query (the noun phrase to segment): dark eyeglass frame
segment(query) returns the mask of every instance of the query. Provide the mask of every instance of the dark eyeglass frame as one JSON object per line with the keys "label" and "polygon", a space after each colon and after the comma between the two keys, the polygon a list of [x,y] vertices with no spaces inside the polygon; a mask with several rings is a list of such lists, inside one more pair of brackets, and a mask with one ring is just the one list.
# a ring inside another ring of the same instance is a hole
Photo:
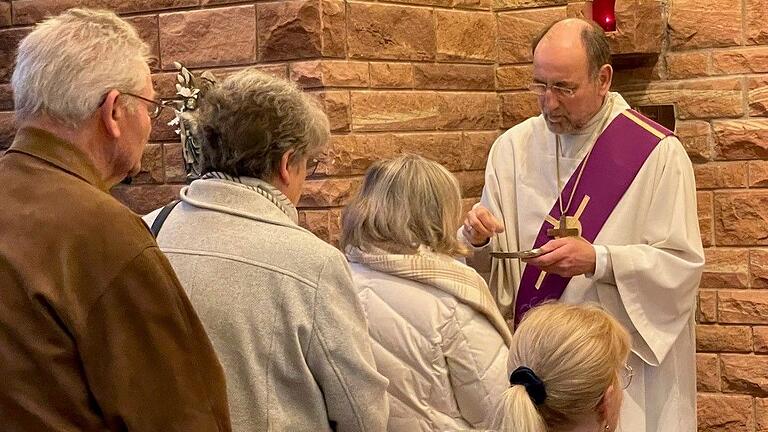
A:
{"label": "dark eyeglass frame", "polygon": [[570,98],[574,96],[578,88],[572,88],[555,85],[552,85],[544,83],[535,82],[529,84],[528,89],[530,91],[538,96],[545,96],[547,89],[551,89],[554,95],[558,97]]}
{"label": "dark eyeglass frame", "polygon": [[311,176],[309,177],[315,176],[317,169],[320,164],[324,162],[324,160],[319,158],[312,158],[307,160],[306,169],[307,176]]}
{"label": "dark eyeglass frame", "polygon": [[178,102],[175,100],[155,100],[149,99],[139,95],[127,92],[122,92],[119,94],[129,96],[137,98],[150,104],[150,108],[148,110],[148,115],[151,119],[155,119],[159,117],[163,109],[168,106],[176,104]]}

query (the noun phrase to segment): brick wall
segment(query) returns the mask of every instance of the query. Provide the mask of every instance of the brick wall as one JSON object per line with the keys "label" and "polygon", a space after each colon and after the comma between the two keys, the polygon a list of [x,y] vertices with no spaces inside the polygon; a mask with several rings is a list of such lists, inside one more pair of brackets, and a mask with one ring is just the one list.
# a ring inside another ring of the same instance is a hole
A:
{"label": "brick wall", "polygon": [[765,160],[768,143],[768,73],[768,0],[671,0],[666,8],[668,24],[659,61],[654,65],[621,73],[619,89],[635,104],[656,103],[675,104],[677,120],[677,130],[694,164],[698,193],[698,210],[707,263],[700,287],[697,334],[698,408],[700,431],[768,431],[768,326],[768,271],[768,164]]}
{"label": "brick wall", "polygon": [[[357,187],[362,173],[371,161],[407,150],[441,161],[460,178],[467,206],[477,201],[483,182],[484,159],[494,138],[503,130],[538,112],[535,99],[524,90],[531,77],[530,37],[550,21],[580,14],[585,3],[562,0],[407,0],[384,2],[313,0],[249,2],[220,0],[0,0],[0,152],[13,137],[12,106],[9,82],[15,45],[42,16],[79,4],[111,8],[129,19],[152,47],[154,83],[161,96],[173,95],[173,61],[180,61],[194,70],[208,69],[222,75],[247,65],[257,65],[270,73],[295,80],[320,99],[330,118],[334,136],[329,154],[334,163],[319,167],[323,175],[310,181],[300,207],[301,222],[329,242],[338,239],[340,210]],[[615,53],[660,53],[645,57],[644,65],[618,70],[615,86],[634,104],[675,104],[678,132],[696,167],[701,228],[707,256],[698,309],[697,359],[700,431],[768,431],[768,289],[768,206],[768,99],[768,0],[617,0],[619,31],[610,38]],[[184,179],[181,149],[166,116],[157,121],[143,159],[143,170],[131,186],[116,186],[114,195],[142,214],[174,198]]]}

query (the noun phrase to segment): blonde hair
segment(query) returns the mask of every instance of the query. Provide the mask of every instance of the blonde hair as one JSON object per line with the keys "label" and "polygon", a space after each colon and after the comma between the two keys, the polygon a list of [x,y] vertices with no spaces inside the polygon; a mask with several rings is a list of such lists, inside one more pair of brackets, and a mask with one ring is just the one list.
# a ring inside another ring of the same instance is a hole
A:
{"label": "blonde hair", "polygon": [[609,387],[618,384],[618,372],[626,360],[630,349],[630,337],[624,328],[606,312],[595,306],[548,303],[529,311],[514,334],[509,354],[508,370],[513,371],[520,367],[530,368],[543,383],[547,397],[537,406],[523,385],[513,385],[505,391],[493,421],[494,427],[503,432],[544,432],[567,431],[586,416],[596,411]]}
{"label": "blonde hair", "polygon": [[39,23],[32,32],[23,39],[19,46],[12,79],[16,116],[18,120],[27,120],[43,114],[70,126],[77,126],[97,109],[105,94],[114,89],[125,92],[139,92],[145,88],[149,71],[147,64],[149,49],[139,37],[135,29],[112,12],[86,9],[71,9],[61,14]]}
{"label": "blonde hair", "polygon": [[321,152],[330,140],[330,128],[328,119],[316,101],[303,92],[292,82],[269,75],[254,68],[248,68],[231,75],[209,89],[205,94],[198,109],[193,116],[204,139],[202,165],[202,172],[219,171],[236,176],[246,176],[269,180],[277,174],[282,156],[288,151],[293,150],[291,161],[295,161],[304,156]]}
{"label": "blonde hair", "polygon": [[369,167],[365,175],[362,187],[342,213],[341,247],[345,250],[350,246],[364,249],[368,245],[376,246],[393,253],[414,253],[418,246],[424,245],[436,252],[451,255],[466,253],[466,248],[458,239],[456,233],[462,217],[461,194],[457,180],[448,170],[438,163],[419,156],[406,154],[390,160],[378,161]]}

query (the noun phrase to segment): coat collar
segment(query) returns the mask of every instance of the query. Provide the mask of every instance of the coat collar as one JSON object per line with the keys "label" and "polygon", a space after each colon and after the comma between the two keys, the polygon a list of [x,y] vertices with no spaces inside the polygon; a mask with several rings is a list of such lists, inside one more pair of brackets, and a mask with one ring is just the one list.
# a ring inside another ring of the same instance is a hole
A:
{"label": "coat collar", "polygon": [[[181,190],[181,199],[186,203],[196,207],[234,215],[258,221],[280,225],[291,228],[306,231],[297,224],[295,207],[288,202],[289,207],[287,212],[276,205],[274,199],[270,199],[254,189],[257,183],[262,181],[256,179],[240,178],[240,182],[217,178],[194,180],[190,185]],[[276,198],[280,201],[288,201],[277,189],[264,188],[268,193],[279,194]]]}
{"label": "coat collar", "polygon": [[94,165],[87,156],[72,144],[47,131],[35,128],[22,128],[17,132],[12,146],[8,149],[8,153],[23,153],[45,161],[81,179],[103,191],[108,191],[110,186],[105,183]]}
{"label": "coat collar", "polygon": [[349,246],[345,252],[348,260],[355,263],[359,263],[376,271],[429,285],[451,295],[460,302],[465,304],[484,315],[497,330],[504,340],[508,347],[511,346],[512,335],[506,322],[500,312],[487,285],[483,279],[476,271],[447,255],[434,252],[422,244],[414,254],[392,254],[377,247],[368,245],[363,249]]}

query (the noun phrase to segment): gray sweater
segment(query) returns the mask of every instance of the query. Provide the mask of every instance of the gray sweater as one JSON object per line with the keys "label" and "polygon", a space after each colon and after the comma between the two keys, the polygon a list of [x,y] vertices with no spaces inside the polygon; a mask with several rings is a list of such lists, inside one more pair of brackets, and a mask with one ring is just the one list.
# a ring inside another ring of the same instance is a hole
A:
{"label": "gray sweater", "polygon": [[[355,294],[346,260],[340,252],[297,225],[287,214],[296,213],[292,207],[286,213],[263,195],[238,183],[216,179],[196,180],[182,191],[182,201],[166,219],[157,241],[170,261],[207,331],[226,373],[233,431],[328,431],[333,424],[338,431],[385,431],[388,415],[386,394],[387,380],[376,371],[364,316]],[[254,179],[240,179],[252,187],[264,183]],[[150,225],[159,212],[155,211],[144,218]],[[276,190],[273,196],[287,202]]]}

